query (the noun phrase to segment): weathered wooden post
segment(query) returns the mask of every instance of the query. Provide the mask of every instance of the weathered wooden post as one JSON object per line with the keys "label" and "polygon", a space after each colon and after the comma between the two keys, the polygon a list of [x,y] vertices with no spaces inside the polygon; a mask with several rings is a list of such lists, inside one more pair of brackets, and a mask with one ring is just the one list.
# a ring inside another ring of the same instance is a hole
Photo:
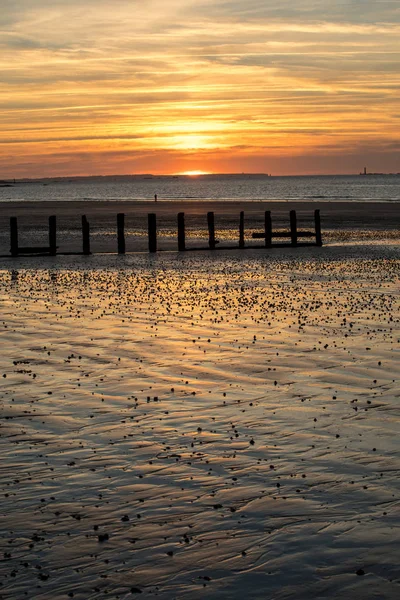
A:
{"label": "weathered wooden post", "polygon": [[125,214],[123,213],[118,213],[117,216],[117,236],[118,254],[125,254],[125,236],[124,232]]}
{"label": "weathered wooden post", "polygon": [[90,248],[90,228],[89,223],[86,216],[84,214],[82,217],[82,227],[83,249],[83,254],[88,255],[92,254],[91,253]]}
{"label": "weathered wooden post", "polygon": [[271,212],[269,211],[265,211],[265,219],[264,223],[265,237],[265,247],[270,248],[272,245],[272,225]]}
{"label": "weathered wooden post", "polygon": [[178,251],[185,251],[186,247],[185,246],[185,217],[183,212],[179,212],[177,217],[178,227]]}
{"label": "weathered wooden post", "polygon": [[244,211],[241,211],[240,213],[239,230],[239,248],[242,249],[243,249],[245,245],[244,236]]}
{"label": "weathered wooden post", "polygon": [[322,238],[321,227],[320,214],[320,210],[316,209],[314,213],[315,230],[316,244],[318,246],[322,246]]}
{"label": "weathered wooden post", "polygon": [[214,216],[214,212],[208,212],[207,215],[207,219],[209,235],[209,248],[213,250],[215,249],[215,229]]}
{"label": "weathered wooden post", "polygon": [[10,220],[10,249],[11,255],[15,257],[18,256],[18,230],[17,217],[11,217]]}
{"label": "weathered wooden post", "polygon": [[157,234],[156,217],[156,213],[148,213],[148,235],[149,253],[153,253],[157,252]]}
{"label": "weathered wooden post", "polygon": [[57,249],[56,232],[56,216],[49,216],[49,252],[51,256],[55,256],[56,254]]}
{"label": "weathered wooden post", "polygon": [[296,211],[291,209],[290,214],[290,222],[291,238],[291,242],[292,246],[297,246],[297,222]]}

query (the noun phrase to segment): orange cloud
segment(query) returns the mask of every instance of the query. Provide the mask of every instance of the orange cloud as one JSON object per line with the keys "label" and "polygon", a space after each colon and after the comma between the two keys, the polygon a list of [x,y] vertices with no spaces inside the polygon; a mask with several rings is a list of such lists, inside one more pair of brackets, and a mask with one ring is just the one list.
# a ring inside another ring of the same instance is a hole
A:
{"label": "orange cloud", "polygon": [[169,0],[146,3],[119,0],[111,5],[103,1],[85,0],[68,2],[41,0],[34,4],[18,0],[19,11],[12,8],[3,12],[4,32],[0,44],[0,68],[3,80],[0,95],[0,177],[135,172],[163,172],[236,170],[265,171],[286,171],[294,158],[307,172],[336,171],[343,163],[349,170],[352,162],[339,159],[353,154],[358,165],[373,157],[375,170],[395,170],[400,109],[398,97],[400,25],[394,8],[384,8],[385,21],[379,20],[374,4],[367,1],[363,14],[339,12],[324,2],[325,17],[307,0],[282,1],[279,6],[249,2],[245,14],[238,12],[236,4]]}

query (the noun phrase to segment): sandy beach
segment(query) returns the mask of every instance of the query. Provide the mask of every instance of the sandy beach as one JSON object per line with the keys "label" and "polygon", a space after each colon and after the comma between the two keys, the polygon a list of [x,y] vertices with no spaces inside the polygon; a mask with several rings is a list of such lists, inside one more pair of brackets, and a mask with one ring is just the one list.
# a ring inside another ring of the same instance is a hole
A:
{"label": "sandy beach", "polygon": [[0,600],[400,600],[400,118],[400,0],[219,1],[3,0],[0,4],[0,499]]}
{"label": "sandy beach", "polygon": [[399,349],[400,333],[399,244],[366,243],[282,250],[272,255],[264,251],[108,256],[3,260],[0,275],[2,345],[0,394],[1,438],[1,598],[49,600],[73,597],[82,600],[102,598],[221,599],[397,598],[399,594]]}
{"label": "sandy beach", "polygon": [[116,215],[120,212],[125,213],[126,241],[127,252],[147,251],[147,216],[150,211],[157,214],[158,236],[158,246],[160,250],[177,250],[177,213],[185,212],[188,246],[207,246],[207,211],[214,211],[217,238],[224,244],[238,245],[239,211],[245,212],[246,245],[256,244],[251,238],[251,232],[263,230],[264,211],[271,210],[274,229],[289,229],[289,210],[297,210],[299,230],[313,228],[313,215],[316,208],[320,209],[323,235],[326,242],[353,242],[361,240],[392,240],[400,238],[400,203],[391,202],[269,202],[247,201],[195,201],[191,200],[169,201],[110,201],[66,202],[62,201],[46,202],[0,202],[0,254],[8,255],[10,247],[9,220],[12,215],[18,217],[21,245],[47,245],[48,216],[57,215],[57,241],[60,252],[77,251],[82,250],[81,231],[81,215],[85,213],[90,223],[92,252],[116,252]]}

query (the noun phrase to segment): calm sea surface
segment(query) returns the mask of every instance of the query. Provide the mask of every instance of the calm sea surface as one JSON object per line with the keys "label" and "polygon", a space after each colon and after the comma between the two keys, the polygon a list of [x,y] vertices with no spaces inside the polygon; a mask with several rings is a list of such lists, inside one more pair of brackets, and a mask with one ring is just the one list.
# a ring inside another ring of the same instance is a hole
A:
{"label": "calm sea surface", "polygon": [[114,201],[142,199],[153,200],[156,193],[159,200],[188,199],[217,200],[230,199],[293,201],[299,200],[318,201],[367,201],[400,202],[400,175],[330,176],[275,177],[253,175],[217,176],[218,175],[195,177],[181,176],[177,177],[167,176],[152,177],[144,176],[129,176],[51,179],[1,184],[0,191],[0,201],[34,201],[75,200],[90,201],[103,200]]}

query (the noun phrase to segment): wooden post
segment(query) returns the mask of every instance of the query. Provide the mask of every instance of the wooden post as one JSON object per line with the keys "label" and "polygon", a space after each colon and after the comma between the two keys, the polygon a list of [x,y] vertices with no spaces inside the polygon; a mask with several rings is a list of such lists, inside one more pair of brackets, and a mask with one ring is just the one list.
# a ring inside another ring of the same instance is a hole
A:
{"label": "wooden post", "polygon": [[316,244],[318,246],[322,246],[321,222],[320,219],[320,212],[317,208],[314,213],[315,228]]}
{"label": "wooden post", "polygon": [[265,211],[265,220],[264,224],[265,234],[265,247],[271,248],[272,244],[272,225],[271,212],[269,211]]}
{"label": "wooden post", "polygon": [[50,216],[49,219],[49,239],[50,255],[55,257],[57,249],[56,234],[56,216]]}
{"label": "wooden post", "polygon": [[243,249],[245,245],[244,236],[244,211],[241,211],[240,213],[239,230],[239,248],[242,249]]}
{"label": "wooden post", "polygon": [[186,247],[185,246],[185,220],[184,213],[182,212],[178,214],[177,218],[178,222],[178,251],[185,251]]}
{"label": "wooden post", "polygon": [[89,223],[85,215],[83,215],[82,218],[82,226],[83,248],[83,254],[87,255],[91,255],[90,246],[90,228]]}
{"label": "wooden post", "polygon": [[209,248],[213,250],[215,249],[215,229],[214,216],[214,212],[208,212],[207,215],[207,219],[209,235]]}
{"label": "wooden post", "polygon": [[297,246],[297,222],[296,211],[291,209],[290,214],[290,222],[291,238],[291,242],[292,246]]}
{"label": "wooden post", "polygon": [[156,216],[155,212],[148,214],[148,235],[149,253],[153,253],[157,252],[157,235]]}
{"label": "wooden post", "polygon": [[12,256],[18,256],[18,232],[17,217],[11,217],[10,220],[10,251]]}
{"label": "wooden post", "polygon": [[125,254],[125,245],[124,224],[124,217],[125,217],[124,213],[118,213],[117,216],[117,238],[118,250],[118,254]]}

